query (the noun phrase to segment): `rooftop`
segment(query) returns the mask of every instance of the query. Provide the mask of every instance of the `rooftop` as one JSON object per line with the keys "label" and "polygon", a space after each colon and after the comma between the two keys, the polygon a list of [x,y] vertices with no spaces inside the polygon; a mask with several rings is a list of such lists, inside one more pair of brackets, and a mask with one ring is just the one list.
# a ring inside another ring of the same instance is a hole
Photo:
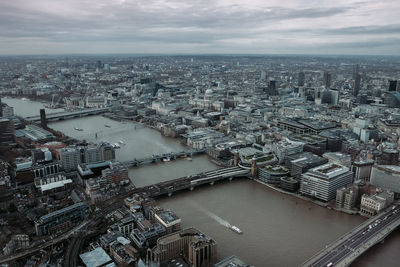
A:
{"label": "rooftop", "polygon": [[94,267],[103,266],[112,262],[112,260],[108,254],[100,247],[98,247],[92,251],[81,254],[80,257],[85,265],[88,267]]}
{"label": "rooftop", "polygon": [[319,176],[327,179],[331,179],[338,176],[343,174],[349,171],[349,168],[346,167],[341,165],[330,163],[325,164],[320,166],[318,166],[309,170],[309,173],[315,174]]}

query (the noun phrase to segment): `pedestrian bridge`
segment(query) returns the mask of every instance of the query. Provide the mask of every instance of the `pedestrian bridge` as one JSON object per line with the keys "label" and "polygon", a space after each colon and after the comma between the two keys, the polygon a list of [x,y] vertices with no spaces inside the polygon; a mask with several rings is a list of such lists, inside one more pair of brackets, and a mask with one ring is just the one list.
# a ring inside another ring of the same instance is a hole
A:
{"label": "pedestrian bridge", "polygon": [[358,257],[363,253],[376,244],[383,241],[389,234],[400,226],[400,205],[397,204],[390,207],[382,213],[366,221],[325,248],[309,259],[300,266],[304,267],[306,266],[325,267],[348,266]]}

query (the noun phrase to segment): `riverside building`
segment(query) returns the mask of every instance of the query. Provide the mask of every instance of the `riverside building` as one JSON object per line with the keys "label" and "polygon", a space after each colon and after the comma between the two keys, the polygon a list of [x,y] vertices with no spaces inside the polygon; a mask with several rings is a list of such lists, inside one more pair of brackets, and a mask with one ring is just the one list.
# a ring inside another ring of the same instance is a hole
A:
{"label": "riverside building", "polygon": [[331,163],[329,163],[313,168],[301,175],[300,193],[325,201],[329,201],[335,198],[337,189],[344,187],[352,182],[352,174],[348,168],[344,166]]}

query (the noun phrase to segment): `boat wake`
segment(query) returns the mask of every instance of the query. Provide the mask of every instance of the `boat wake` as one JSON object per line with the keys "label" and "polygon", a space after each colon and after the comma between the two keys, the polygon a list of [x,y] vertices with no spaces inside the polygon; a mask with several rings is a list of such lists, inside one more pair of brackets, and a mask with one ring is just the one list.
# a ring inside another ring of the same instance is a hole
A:
{"label": "boat wake", "polygon": [[193,206],[194,205],[203,212],[211,218],[213,219],[221,225],[226,227],[229,228],[231,227],[231,224],[227,221],[223,219],[214,213],[212,212],[207,210],[196,203],[193,202]]}

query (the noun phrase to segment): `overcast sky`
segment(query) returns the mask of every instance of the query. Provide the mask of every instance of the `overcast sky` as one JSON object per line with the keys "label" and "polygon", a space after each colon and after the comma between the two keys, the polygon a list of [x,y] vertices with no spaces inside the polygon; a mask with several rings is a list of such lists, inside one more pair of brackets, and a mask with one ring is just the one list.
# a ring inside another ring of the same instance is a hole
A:
{"label": "overcast sky", "polygon": [[175,0],[8,0],[0,0],[0,54],[57,54],[80,53],[145,53],[202,54],[206,53],[275,54],[349,54],[400,55],[400,0],[368,0],[364,1],[340,0]]}

